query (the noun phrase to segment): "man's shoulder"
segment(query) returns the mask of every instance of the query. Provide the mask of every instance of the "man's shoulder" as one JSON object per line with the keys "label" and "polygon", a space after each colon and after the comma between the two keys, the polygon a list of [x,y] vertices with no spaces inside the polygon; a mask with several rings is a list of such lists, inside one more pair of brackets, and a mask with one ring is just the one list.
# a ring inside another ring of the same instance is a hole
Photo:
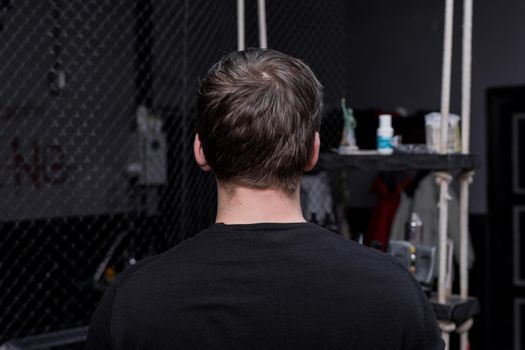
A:
{"label": "man's shoulder", "polygon": [[194,262],[195,252],[199,251],[201,246],[198,242],[202,238],[201,234],[207,230],[204,230],[199,233],[185,240],[165,251],[161,253],[144,258],[126,269],[117,277],[110,287],[115,290],[115,295],[120,294],[129,294],[152,289],[154,290],[159,281],[165,281],[167,276],[171,279],[181,275],[185,275],[189,273],[187,270],[188,264],[195,265],[196,261]]}
{"label": "man's shoulder", "polygon": [[327,249],[332,249],[334,255],[349,260],[366,270],[373,270],[378,269],[382,271],[386,270],[397,275],[409,276],[410,274],[406,268],[394,257],[387,253],[358,243],[350,239],[336,233],[327,230],[321,227],[315,229],[320,233],[316,239],[327,244]]}
{"label": "man's shoulder", "polygon": [[[301,264],[308,266],[316,266],[317,271],[322,271],[327,278],[334,278],[354,283],[362,283],[363,287],[369,283],[374,284],[379,281],[396,289],[403,289],[405,293],[414,286],[410,273],[391,255],[365,246],[316,225],[304,225],[293,230],[287,238],[280,237],[278,232],[274,235],[252,234],[246,233],[246,240],[239,239],[242,234],[234,235],[228,230],[221,231],[221,227],[203,231],[163,253],[143,260],[126,270],[117,280],[114,288],[136,291],[141,290],[155,291],[156,284],[169,282],[173,284],[198,281],[204,271],[220,269],[219,264],[212,264],[216,260],[221,261],[229,254],[226,258],[232,261],[241,256],[240,262],[248,255],[253,254],[260,258],[261,251],[267,247],[273,248],[266,251],[271,260],[274,253],[282,263],[282,271],[287,271],[287,264],[294,266]],[[273,230],[266,230],[265,233],[273,233]],[[256,243],[261,243],[264,247],[258,247]],[[275,253],[271,252],[275,247]]]}
{"label": "man's shoulder", "polygon": [[[335,233],[319,228],[325,233],[318,238],[326,242],[327,248],[323,253],[334,263],[338,266],[337,273],[344,279],[353,280],[353,283],[361,283],[363,288],[369,287],[375,289],[375,293],[389,294],[389,301],[396,298],[408,302],[415,297],[419,298],[421,288],[411,273],[401,264],[397,258],[387,253],[358,243]],[[382,288],[375,288],[380,284]]]}
{"label": "man's shoulder", "polygon": [[155,256],[150,256],[140,260],[135,263],[135,264],[128,267],[122,272],[117,277],[111,284],[110,287],[112,289],[117,290],[123,285],[124,285],[141,273],[147,266],[155,262],[160,255],[153,255]]}

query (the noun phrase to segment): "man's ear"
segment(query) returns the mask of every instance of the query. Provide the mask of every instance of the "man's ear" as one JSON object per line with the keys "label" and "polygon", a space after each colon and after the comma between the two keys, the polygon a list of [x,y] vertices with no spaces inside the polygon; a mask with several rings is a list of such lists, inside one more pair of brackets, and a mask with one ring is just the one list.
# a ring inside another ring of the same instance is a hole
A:
{"label": "man's ear", "polygon": [[315,132],[313,150],[311,157],[308,161],[303,170],[307,172],[313,169],[317,163],[319,158],[320,144],[320,137],[319,132]]}
{"label": "man's ear", "polygon": [[201,142],[197,133],[195,136],[194,142],[194,146],[193,148],[195,160],[197,164],[202,170],[206,171],[210,171],[211,169],[206,159],[203,151]]}

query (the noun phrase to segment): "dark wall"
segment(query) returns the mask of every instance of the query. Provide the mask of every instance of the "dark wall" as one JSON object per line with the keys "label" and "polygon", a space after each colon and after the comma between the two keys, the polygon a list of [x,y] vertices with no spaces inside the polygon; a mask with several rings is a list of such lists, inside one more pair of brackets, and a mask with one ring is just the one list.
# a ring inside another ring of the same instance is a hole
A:
{"label": "dark wall", "polygon": [[[210,66],[223,55],[236,49],[236,2],[209,0],[122,0],[106,3],[95,0],[47,0],[40,2],[1,1],[0,26],[0,76],[4,84],[0,88],[0,287],[3,293],[0,299],[0,343],[13,338],[87,324],[107,280],[92,277],[106,257],[111,256],[109,264],[118,273],[129,257],[138,258],[164,251],[213,222],[216,203],[214,177],[200,171],[194,163],[192,153],[197,85]],[[267,0],[269,47],[294,55],[308,62],[326,87],[327,105],[336,104],[345,91],[345,1],[296,0],[290,1]],[[146,104],[152,116],[163,122],[162,130],[167,140],[166,164],[160,151],[154,156],[140,156],[161,147],[164,138],[148,139],[136,124],[136,110]],[[247,46],[257,46],[256,1],[247,1]],[[167,181],[152,183],[128,169],[137,164],[147,173],[167,174]],[[62,91],[55,88],[55,77],[61,71],[68,77]]]}

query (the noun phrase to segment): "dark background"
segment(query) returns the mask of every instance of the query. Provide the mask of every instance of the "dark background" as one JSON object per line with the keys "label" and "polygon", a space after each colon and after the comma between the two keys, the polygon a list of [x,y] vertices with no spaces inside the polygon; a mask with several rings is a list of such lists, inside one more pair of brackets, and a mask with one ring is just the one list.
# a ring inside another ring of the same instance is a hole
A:
{"label": "dark background", "polygon": [[[14,338],[87,324],[105,284],[93,282],[93,274],[114,242],[123,237],[110,264],[120,268],[125,262],[114,257],[139,258],[163,251],[196,233],[214,220],[215,190],[212,176],[201,172],[193,165],[192,152],[195,93],[198,80],[220,56],[236,49],[236,1],[144,0],[90,1],[45,0],[1,1],[0,6],[0,180],[0,343]],[[343,95],[361,119],[360,147],[372,146],[378,111],[406,110],[406,132],[420,142],[421,111],[439,110],[440,94],[444,2],[370,0],[365,2],[305,0],[267,0],[268,46],[303,59],[312,67],[325,87],[326,114],[323,129],[323,150],[339,143],[339,102]],[[491,348],[498,343],[498,337],[512,337],[507,329],[502,335],[492,331],[492,311],[498,307],[497,289],[490,277],[513,266],[491,264],[513,244],[510,240],[499,250],[491,250],[499,237],[497,216],[490,222],[490,172],[486,161],[489,117],[486,107],[487,88],[518,85],[525,82],[524,22],[525,2],[517,0],[477,0],[474,9],[471,151],[482,159],[471,189],[471,235],[477,257],[472,274],[472,294],[480,297],[483,313],[476,318],[473,333],[473,349]],[[126,173],[136,140],[135,112],[141,104],[162,121],[166,141],[166,182],[147,186]],[[349,173],[351,218],[359,218],[352,226],[365,230],[374,198],[369,191],[376,172]],[[456,0],[451,111],[460,113],[460,75],[462,2]],[[257,46],[256,2],[247,0],[247,46]],[[65,71],[67,84],[63,91],[55,91],[56,71]],[[511,311],[499,315],[507,322],[513,316]],[[506,279],[501,286],[512,286]]]}
{"label": "dark background", "polygon": [[[0,5],[0,74],[3,84],[0,90],[0,343],[15,338],[86,325],[107,283],[104,278],[93,282],[94,273],[111,250],[109,265],[119,272],[129,261],[161,252],[193,235],[213,221],[215,209],[215,185],[212,175],[201,172],[194,164],[192,152],[196,91],[199,78],[223,55],[237,49],[235,1],[122,0],[109,2],[93,1],[46,0],[42,1],[3,1]],[[319,1],[267,1],[269,47],[303,58],[311,66],[324,84],[327,109],[334,108],[345,93],[346,46],[344,25],[347,9],[343,1],[335,1],[328,6]],[[144,106],[162,122],[162,131],[166,138],[166,164],[148,163],[149,171],[168,174],[166,180],[154,185],[132,175],[127,168],[141,156],[136,154],[138,128],[135,116],[138,106]],[[257,46],[256,2],[247,1],[246,13],[247,47]],[[57,91],[55,84],[60,70],[66,74],[66,88]]]}

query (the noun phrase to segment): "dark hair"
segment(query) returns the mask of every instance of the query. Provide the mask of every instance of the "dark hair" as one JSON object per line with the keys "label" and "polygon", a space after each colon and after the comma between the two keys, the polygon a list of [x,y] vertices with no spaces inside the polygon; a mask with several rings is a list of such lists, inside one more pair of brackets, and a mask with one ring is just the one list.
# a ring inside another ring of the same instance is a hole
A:
{"label": "dark hair", "polygon": [[315,133],[320,127],[322,103],[322,87],[310,68],[300,60],[279,52],[271,50],[248,49],[225,56],[210,69],[206,78],[201,82],[198,95],[198,118],[197,129],[207,161],[220,181],[245,185],[263,189],[275,186],[289,194],[294,193],[299,178],[313,151]]}

